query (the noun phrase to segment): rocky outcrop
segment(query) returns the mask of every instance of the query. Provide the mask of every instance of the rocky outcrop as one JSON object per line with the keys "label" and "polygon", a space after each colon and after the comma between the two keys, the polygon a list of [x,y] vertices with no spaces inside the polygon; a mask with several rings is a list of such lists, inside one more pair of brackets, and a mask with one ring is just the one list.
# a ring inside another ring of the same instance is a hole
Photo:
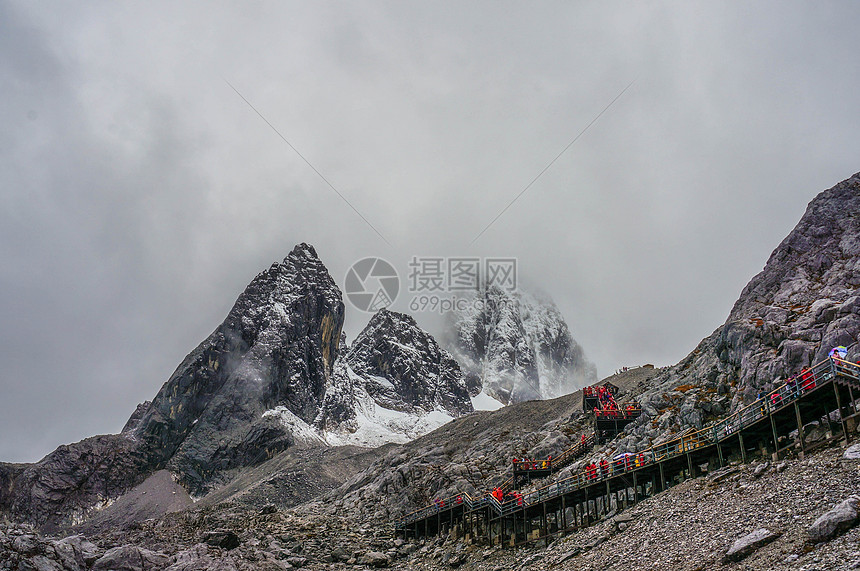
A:
{"label": "rocky outcrop", "polygon": [[860,359],[857,342],[860,335],[860,173],[817,195],[810,203],[797,226],[772,253],[763,270],[745,287],[725,323],[704,340],[677,365],[662,370],[653,382],[653,386],[640,397],[645,415],[631,427],[620,448],[624,450],[644,447],[651,441],[689,427],[700,428],[707,422],[754,400],[760,390],[770,391],[782,379],[797,374],[800,369],[824,359],[833,346],[844,345],[849,348],[848,360]]}
{"label": "rocky outcrop", "polygon": [[454,356],[474,380],[473,394],[483,390],[504,404],[561,396],[596,381],[596,368],[585,357],[583,349],[573,338],[561,313],[550,299],[537,297],[522,291],[511,292],[492,286],[477,293],[469,303],[463,304],[452,320],[448,344]]}
{"label": "rocky outcrop", "polygon": [[124,433],[132,431],[137,428],[141,420],[149,409],[152,404],[152,401],[145,401],[142,403],[138,404],[136,408],[124,426],[121,432]]}
{"label": "rocky outcrop", "polygon": [[726,562],[735,561],[739,561],[748,556],[761,547],[779,538],[781,533],[771,531],[765,528],[760,528],[737,539],[728,550],[724,558]]}
{"label": "rocky outcrop", "polygon": [[294,443],[297,439],[287,426],[263,415],[265,411],[281,406],[306,423],[312,422],[319,412],[337,355],[344,314],[340,291],[310,245],[300,244],[280,264],[276,263],[255,278],[238,299],[224,322],[183,361],[140,418],[131,434],[145,443],[152,465],[157,468],[166,467],[180,474],[183,484],[196,493],[204,493],[222,471],[263,461]]}
{"label": "rocky outcrop", "polygon": [[855,525],[860,517],[860,497],[852,495],[841,502],[816,519],[808,529],[809,540],[814,543],[819,543],[828,540]]}
{"label": "rocky outcrop", "polygon": [[103,551],[84,537],[79,535],[71,536],[58,540],[53,540],[39,535],[31,528],[17,527],[0,528],[0,569],[27,569],[69,571],[85,571],[102,557]]}
{"label": "rocky outcrop", "polygon": [[[320,414],[314,422],[318,428],[343,435],[340,441],[366,445],[379,445],[382,441],[372,442],[373,436],[382,436],[383,440],[402,442],[428,432],[442,423],[473,411],[464,375],[456,361],[442,349],[431,335],[419,327],[412,316],[383,309],[374,315],[355,341],[338,361]],[[328,440],[337,440],[336,434]]]}
{"label": "rocky outcrop", "polygon": [[35,464],[28,465],[15,477],[5,508],[17,520],[33,522],[51,530],[61,523],[77,523],[84,520],[93,509],[105,504],[142,481],[149,466],[147,456],[138,443],[123,435],[103,435],[89,438],[74,444],[62,446]]}
{"label": "rocky outcrop", "polygon": [[130,545],[109,549],[104,555],[93,564],[91,571],[159,571],[170,565],[170,557],[160,553]]}
{"label": "rocky outcrop", "polygon": [[276,263],[256,277],[238,299],[224,322],[202,343],[188,355],[150,403],[142,403],[132,415],[120,435],[99,436],[59,448],[35,465],[0,465],[0,508],[14,518],[47,527],[83,521],[90,511],[113,500],[141,482],[153,471],[165,468],[178,475],[182,485],[200,495],[235,468],[257,464],[306,437],[291,430],[289,425],[263,413],[278,406],[303,423],[310,423],[319,414],[337,356],[344,311],[340,291],[311,246],[301,243],[280,263]]}
{"label": "rocky outcrop", "polygon": [[374,400],[389,409],[410,411],[417,410],[429,412],[439,407],[454,416],[459,416],[473,411],[465,383],[464,376],[458,364],[446,351],[442,350],[432,336],[420,328],[411,316],[382,309],[375,315],[359,335],[346,356],[346,362],[353,371],[365,380],[364,387]]}

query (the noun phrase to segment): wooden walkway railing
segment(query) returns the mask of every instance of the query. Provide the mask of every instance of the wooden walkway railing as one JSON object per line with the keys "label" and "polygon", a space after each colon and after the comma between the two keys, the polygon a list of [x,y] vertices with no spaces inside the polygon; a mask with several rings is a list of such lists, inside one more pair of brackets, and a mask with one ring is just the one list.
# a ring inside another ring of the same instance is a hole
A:
{"label": "wooden walkway railing", "polygon": [[[715,446],[722,460],[722,443],[740,436],[743,451],[742,431],[770,418],[773,429],[774,446],[778,440],[773,418],[776,413],[809,397],[815,390],[834,383],[860,389],[860,365],[834,358],[829,358],[789,380],[776,389],[718,422],[700,430],[685,432],[675,439],[652,446],[646,450],[617,456],[606,469],[588,472],[581,471],[569,477],[511,499],[500,501],[487,492],[477,497],[464,493],[455,494],[409,513],[395,523],[395,529],[402,530],[417,522],[433,517],[439,520],[443,511],[453,520],[455,514],[464,515],[470,512],[485,512],[488,520],[493,513],[502,518],[535,505],[552,500],[646,467],[669,462],[686,455],[689,461],[691,452]],[[581,442],[559,455],[555,462],[568,464],[583,453]],[[505,482],[507,492],[515,479],[511,478]],[[841,413],[842,407],[837,389],[836,398]],[[803,431],[798,412],[798,431]],[[856,403],[851,392],[851,406]]]}

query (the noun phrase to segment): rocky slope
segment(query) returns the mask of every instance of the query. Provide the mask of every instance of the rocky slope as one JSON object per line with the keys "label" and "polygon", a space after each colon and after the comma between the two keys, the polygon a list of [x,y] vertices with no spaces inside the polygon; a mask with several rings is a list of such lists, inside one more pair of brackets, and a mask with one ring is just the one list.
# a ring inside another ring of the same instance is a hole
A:
{"label": "rocky slope", "polygon": [[[365,569],[372,567],[432,570],[450,568],[483,571],[507,569],[544,570],[580,570],[676,569],[686,571],[709,569],[790,570],[846,570],[860,567],[860,528],[856,527],[813,541],[814,523],[860,488],[860,458],[839,446],[816,453],[804,460],[790,460],[774,465],[763,463],[736,466],[692,480],[688,480],[588,528],[551,542],[514,550],[467,544],[442,537],[418,542],[395,540],[385,522],[360,522],[343,513],[327,514],[318,504],[286,512],[268,504],[260,508],[228,502],[193,508],[88,537],[75,535],[60,539],[41,536],[30,527],[0,523],[0,569],[33,569],[57,571],[99,571],[111,569],[138,571],[226,570]],[[750,553],[739,563],[725,559],[734,543],[756,529],[768,529],[776,539]]]}
{"label": "rocky slope", "polygon": [[451,323],[448,344],[455,357],[473,379],[473,394],[483,391],[504,404],[561,396],[597,381],[596,368],[587,360],[581,347],[573,338],[561,313],[549,298],[540,298],[519,290],[511,292],[492,286],[479,292],[454,315]]}
{"label": "rocky slope", "polygon": [[639,397],[645,413],[619,444],[620,451],[639,449],[687,427],[699,428],[723,414],[752,401],[760,390],[770,391],[779,380],[797,374],[802,367],[818,362],[835,346],[844,345],[849,348],[848,359],[854,361],[860,359],[857,341],[860,334],[860,173],[819,194],[810,203],[801,220],[770,256],[762,272],[755,276],[743,290],[726,321],[679,363],[662,371],[651,388]]}

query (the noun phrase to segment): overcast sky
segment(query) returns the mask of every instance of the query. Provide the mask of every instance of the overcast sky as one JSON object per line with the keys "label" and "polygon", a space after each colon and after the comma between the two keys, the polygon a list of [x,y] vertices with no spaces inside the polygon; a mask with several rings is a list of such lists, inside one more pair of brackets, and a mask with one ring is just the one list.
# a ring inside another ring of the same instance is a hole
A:
{"label": "overcast sky", "polygon": [[[674,364],[724,321],[739,292],[796,223],[813,196],[860,170],[860,60],[856,52],[860,3],[788,2],[679,3],[643,2],[137,2],[0,2],[0,461],[35,461],[62,443],[119,430],[138,402],[152,398],[186,354],[218,326],[247,282],[302,241],[312,243],[340,285],[351,263],[366,256],[383,256],[405,276],[411,256],[516,256],[521,278],[552,296],[602,377],[627,364]],[[472,245],[474,237],[632,81],[633,85]],[[226,83],[232,84],[385,237],[385,243]],[[353,339],[369,316],[350,309],[346,332]],[[406,310],[409,297],[402,292],[393,309]],[[418,320],[432,330],[436,320],[422,313]]]}

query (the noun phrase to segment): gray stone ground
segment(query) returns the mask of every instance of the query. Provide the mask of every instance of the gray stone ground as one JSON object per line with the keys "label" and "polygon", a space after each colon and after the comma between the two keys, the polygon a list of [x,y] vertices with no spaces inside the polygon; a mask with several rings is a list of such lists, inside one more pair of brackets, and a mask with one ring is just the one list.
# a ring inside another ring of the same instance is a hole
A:
{"label": "gray stone ground", "polygon": [[[855,526],[823,543],[810,544],[808,530],[814,521],[860,489],[860,460],[843,459],[844,448],[836,445],[801,460],[795,459],[770,465],[762,471],[763,461],[741,466],[727,477],[705,476],[682,483],[609,519],[541,546],[505,550],[441,539],[415,543],[392,539],[391,528],[380,522],[357,523],[349,513],[331,514],[314,503],[290,510],[279,510],[272,506],[257,509],[231,502],[166,515],[100,534],[96,537],[58,540],[38,536],[31,528],[9,525],[0,527],[0,569],[85,570],[113,568],[162,570],[221,569],[359,569],[373,566],[400,569],[433,569],[456,568],[483,571],[507,569],[552,570],[671,569],[679,571],[713,569],[765,570],[774,569],[832,570],[860,568],[860,531]],[[725,562],[723,558],[736,540],[762,527],[782,535],[738,562]],[[230,548],[232,533],[239,542],[235,549]]]}

